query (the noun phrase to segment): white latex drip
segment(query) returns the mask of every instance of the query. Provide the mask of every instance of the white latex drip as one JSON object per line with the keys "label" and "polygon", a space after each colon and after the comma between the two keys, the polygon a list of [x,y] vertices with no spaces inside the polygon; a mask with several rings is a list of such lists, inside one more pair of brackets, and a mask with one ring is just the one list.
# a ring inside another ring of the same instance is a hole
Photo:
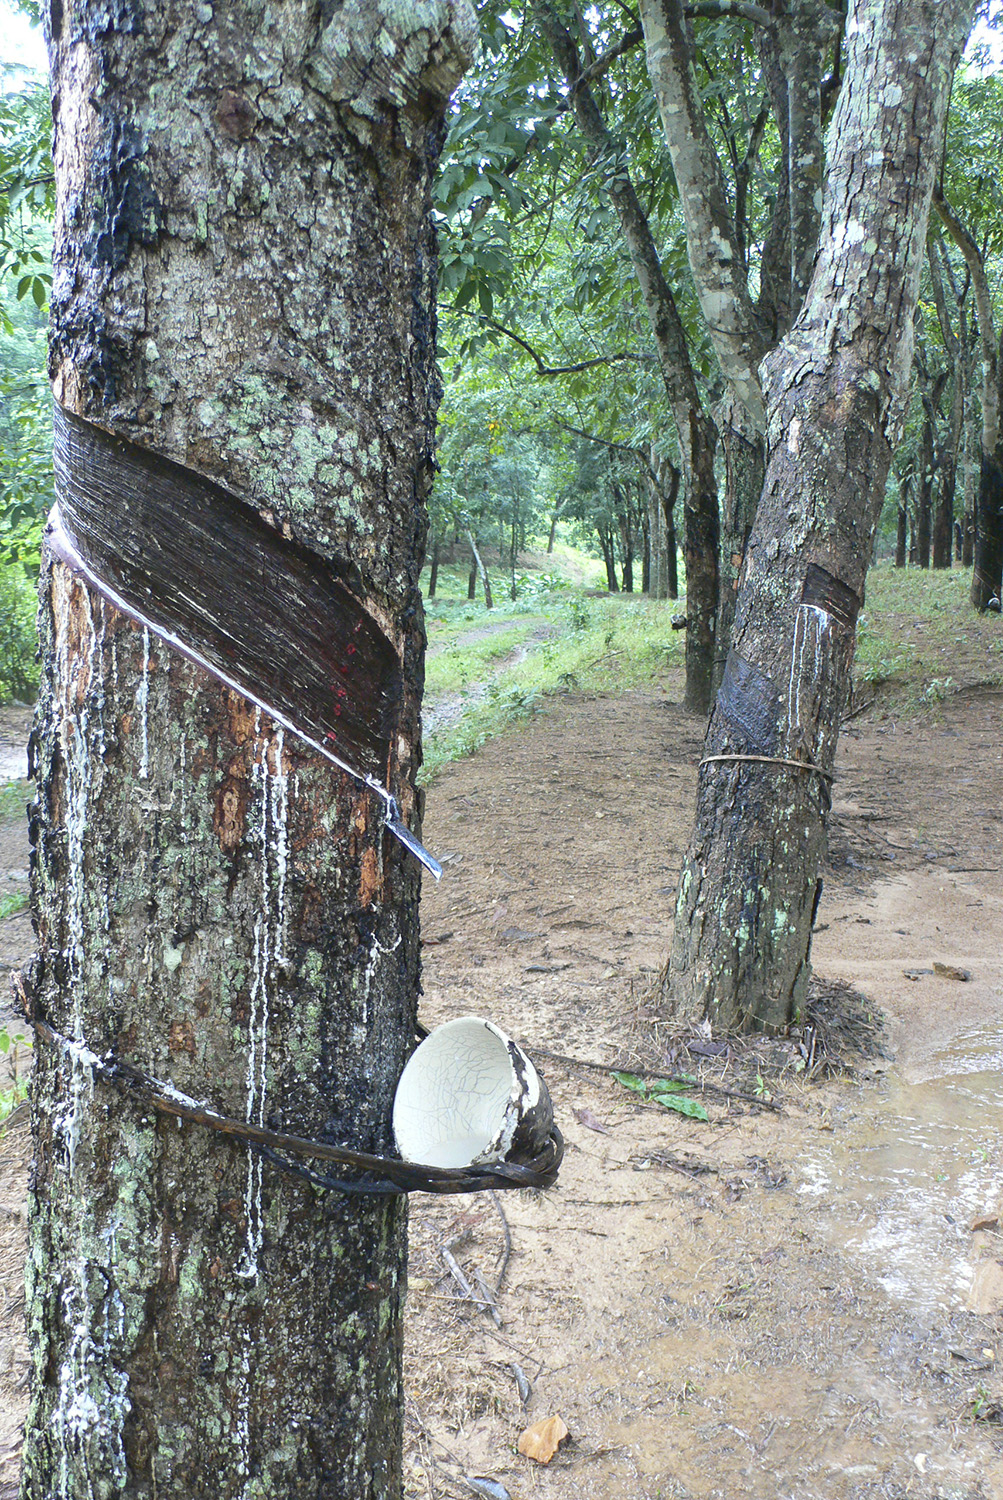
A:
{"label": "white latex drip", "polygon": [[[71,1261],[61,1297],[62,1319],[70,1334],[59,1369],[53,1422],[58,1450],[58,1500],[75,1500],[79,1490],[70,1486],[74,1468],[83,1468],[89,1500],[95,1497],[94,1477],[103,1482],[113,1478],[117,1493],[125,1487],[128,1476],[123,1434],[131,1406],[128,1394],[128,1374],[119,1367],[125,1327],[125,1307],[117,1285],[117,1225],[113,1224],[100,1236],[107,1247],[107,1268],[94,1266],[81,1254]],[[107,1289],[99,1307],[92,1305],[96,1269]]]}
{"label": "white latex drip", "polygon": [[[69,1032],[74,1042],[84,1041],[82,995],[85,959],[84,912],[87,889],[85,874],[85,840],[92,772],[89,726],[90,690],[94,682],[97,644],[89,594],[82,593],[90,643],[70,660],[68,631],[61,632],[59,680],[66,684],[61,736],[66,767],[65,813],[68,866],[66,896],[67,947],[65,952],[70,1000]],[[93,1089],[93,1073],[83,1051],[70,1056],[69,1100],[58,1122],[67,1151],[69,1174],[74,1175],[84,1102]]]}
{"label": "white latex drip", "polygon": [[149,779],[149,723],[148,714],[150,667],[150,629],[144,625],[143,630],[143,660],[141,681],[137,694],[137,704],[140,714],[141,744],[141,753],[138,773],[139,779]]}
{"label": "white latex drip", "polygon": [[798,758],[803,739],[811,743],[814,737],[809,726],[803,722],[803,690],[806,682],[816,688],[822,679],[825,665],[824,649],[831,623],[831,616],[818,605],[800,604],[796,613],[788,693],[788,730],[787,753],[791,758]]}
{"label": "white latex drip", "polygon": [[[286,890],[289,860],[288,812],[289,808],[288,776],[283,767],[284,731],[279,727],[271,741],[262,742],[253,773],[262,817],[259,832],[261,868],[261,911],[255,923],[249,1022],[246,1116],[249,1123],[264,1125],[266,1108],[268,1028],[276,969],[285,956]],[[247,1280],[256,1280],[259,1273],[258,1257],[263,1240],[262,1163],[260,1158],[249,1153],[245,1198],[247,1237],[238,1275]],[[260,711],[256,719],[256,730],[260,735]]]}

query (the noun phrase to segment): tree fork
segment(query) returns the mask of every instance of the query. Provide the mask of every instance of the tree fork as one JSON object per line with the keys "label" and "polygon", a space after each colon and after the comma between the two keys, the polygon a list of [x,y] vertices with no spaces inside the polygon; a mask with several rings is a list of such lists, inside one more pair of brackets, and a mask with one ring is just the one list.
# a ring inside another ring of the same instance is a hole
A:
{"label": "tree fork", "polygon": [[696,830],[680,878],[667,1000],[676,1014],[733,1029],[783,1029],[805,999],[838,727],[847,696],[855,626],[912,359],[913,320],[951,76],[970,24],[972,4],[854,0],[847,23],[849,66],[837,108],[818,256],[805,304],[789,336],[764,363],[768,454],[764,491],[746,556],[729,658],[709,727],[699,779]]}

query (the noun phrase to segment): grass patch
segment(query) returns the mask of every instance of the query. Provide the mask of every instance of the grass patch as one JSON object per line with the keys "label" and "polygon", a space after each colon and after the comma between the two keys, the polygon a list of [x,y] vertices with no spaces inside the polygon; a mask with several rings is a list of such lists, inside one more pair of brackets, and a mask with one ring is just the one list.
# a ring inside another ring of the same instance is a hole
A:
{"label": "grass patch", "polygon": [[853,672],[856,699],[865,698],[880,690],[883,701],[907,714],[945,700],[960,687],[970,683],[1003,684],[1003,626],[998,615],[976,615],[969,602],[970,569],[937,570],[897,569],[886,563],[873,566],[868,575],[866,607],[858,622],[858,640]]}
{"label": "grass patch", "polygon": [[472,754],[491,737],[532,714],[547,696],[562,692],[621,692],[637,686],[653,687],[665,681],[669,669],[683,664],[683,644],[680,633],[671,631],[671,618],[679,612],[680,604],[621,595],[595,601],[572,595],[562,610],[556,611],[557,629],[554,635],[529,652],[524,660],[501,673],[487,685],[484,700],[467,711],[459,722],[426,737],[420,783],[428,785],[445,764]]}
{"label": "grass patch", "polygon": [[0,819],[22,818],[26,816],[26,809],[31,796],[31,787],[28,781],[15,780],[0,786]]}
{"label": "grass patch", "polygon": [[25,909],[29,903],[29,897],[27,892],[21,891],[0,897],[0,921],[15,915]]}
{"label": "grass patch", "polygon": [[[524,615],[506,624],[504,616],[471,626],[465,622],[429,630],[430,653],[426,662],[425,692],[431,695],[463,690],[472,680],[482,679],[491,664],[508,655],[527,640],[540,624],[541,616]],[[491,633],[474,640],[466,638],[481,629],[490,629]]]}

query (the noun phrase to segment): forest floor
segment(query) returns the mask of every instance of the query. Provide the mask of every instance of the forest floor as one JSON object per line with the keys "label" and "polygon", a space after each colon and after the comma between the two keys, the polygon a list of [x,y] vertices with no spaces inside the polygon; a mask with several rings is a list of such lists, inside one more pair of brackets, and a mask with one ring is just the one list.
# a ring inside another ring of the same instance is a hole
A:
{"label": "forest floor", "polygon": [[[818,984],[806,1027],[791,1041],[729,1046],[673,1029],[659,1010],[659,977],[668,948],[675,883],[691,822],[702,725],[681,709],[681,681],[664,691],[551,697],[533,718],[442,771],[428,791],[424,838],[446,867],[441,885],[423,891],[424,1023],[484,1014],[526,1044],[545,1074],[568,1149],[557,1187],[549,1192],[412,1200],[407,1363],[407,1500],[479,1495],[544,1500],[789,1500],[1003,1500],[1003,693],[987,686],[984,647],[957,643],[943,693],[903,718],[879,700],[847,725],[840,747],[830,854],[813,951]],[[26,1346],[20,1328],[28,1131],[20,1120],[7,1130],[0,1162],[0,1490],[15,1478],[26,1393]],[[557,1058],[694,1075],[708,1123],[643,1103],[612,1076]],[[443,1247],[495,1287],[501,1327],[460,1297],[441,1257]],[[571,1433],[545,1467],[516,1452],[521,1430],[555,1415]],[[16,968],[31,950],[25,915],[0,923],[0,961]],[[27,866],[23,824],[14,818],[0,827],[0,874]],[[515,1366],[532,1389],[523,1401]]]}

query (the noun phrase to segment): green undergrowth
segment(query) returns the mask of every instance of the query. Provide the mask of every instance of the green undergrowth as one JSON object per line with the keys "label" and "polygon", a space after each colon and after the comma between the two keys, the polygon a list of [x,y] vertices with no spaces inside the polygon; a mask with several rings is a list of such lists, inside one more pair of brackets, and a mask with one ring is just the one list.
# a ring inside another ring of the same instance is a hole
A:
{"label": "green undergrowth", "polygon": [[31,791],[30,783],[25,780],[14,780],[0,786],[0,820],[25,817],[27,805],[30,799]]}
{"label": "green undergrowth", "polygon": [[0,1084],[0,1134],[11,1113],[27,1098],[28,1088],[25,1072],[30,1063],[32,1042],[30,1038],[19,1030],[12,1033],[5,1024],[0,1030],[0,1054],[7,1059],[11,1073],[10,1079]]}
{"label": "green undergrowth", "polygon": [[854,706],[877,696],[883,709],[910,715],[948,699],[958,690],[974,685],[1003,686],[1003,623],[997,614],[976,615],[969,600],[971,569],[936,570],[896,569],[885,562],[872,568],[867,578],[866,605],[858,622],[858,639],[853,671]]}
{"label": "green undergrowth", "polygon": [[[640,686],[652,688],[664,683],[669,670],[683,665],[682,633],[671,630],[671,619],[681,610],[678,602],[653,602],[637,596],[618,596],[593,600],[575,593],[559,610],[549,612],[554,633],[530,649],[524,659],[483,684],[482,695],[456,723],[426,737],[421,782],[427,786],[445,764],[472,754],[490,738],[535,712],[548,697],[565,692],[617,692]],[[434,629],[430,631],[430,645],[435,641]]]}
{"label": "green undergrowth", "polygon": [[[526,615],[513,619],[502,613],[499,617],[470,624],[465,618],[461,623],[445,625],[429,637],[434,652],[426,658],[425,692],[433,695],[464,690],[470,682],[482,679],[492,664],[507,656],[523,644],[538,630],[546,628],[546,616]],[[479,635],[483,630],[490,630],[490,634]]]}

